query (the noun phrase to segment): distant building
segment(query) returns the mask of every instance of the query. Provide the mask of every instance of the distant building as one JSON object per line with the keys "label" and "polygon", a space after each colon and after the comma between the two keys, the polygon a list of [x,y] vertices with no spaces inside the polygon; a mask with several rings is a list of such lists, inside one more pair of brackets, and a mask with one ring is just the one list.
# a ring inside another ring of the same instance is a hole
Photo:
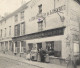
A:
{"label": "distant building", "polygon": [[80,6],[76,1],[72,0],[40,0],[31,0],[31,1],[25,4],[18,9],[16,11],[9,15],[5,18],[3,18],[0,22],[0,45],[1,51],[4,50],[2,51],[8,50],[6,51],[7,53],[11,52],[13,54],[20,56],[25,57],[26,53],[31,50],[36,48],[38,51],[41,47],[42,48],[45,50],[47,49],[49,52],[50,62],[54,63],[55,58],[60,59],[66,59],[69,55],[70,54],[77,56],[79,55],[80,51],[80,35],[79,37],[80,29],[80,19],[79,21],[80,16],[79,14],[80,10]]}

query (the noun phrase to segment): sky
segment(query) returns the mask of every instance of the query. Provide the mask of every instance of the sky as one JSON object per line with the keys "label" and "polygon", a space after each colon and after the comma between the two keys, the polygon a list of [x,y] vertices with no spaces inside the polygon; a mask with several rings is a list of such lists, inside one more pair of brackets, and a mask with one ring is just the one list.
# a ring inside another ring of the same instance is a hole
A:
{"label": "sky", "polygon": [[[0,15],[3,16],[4,16],[5,13],[9,13],[8,14],[13,12],[14,11],[22,5],[22,0],[0,0]],[[31,0],[25,0],[27,2]]]}

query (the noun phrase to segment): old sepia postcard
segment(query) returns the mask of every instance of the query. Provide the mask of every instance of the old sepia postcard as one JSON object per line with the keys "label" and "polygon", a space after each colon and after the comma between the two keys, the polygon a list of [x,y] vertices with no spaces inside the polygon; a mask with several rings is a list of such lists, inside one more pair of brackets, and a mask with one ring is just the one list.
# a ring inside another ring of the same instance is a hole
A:
{"label": "old sepia postcard", "polygon": [[0,68],[80,68],[80,0],[0,0]]}

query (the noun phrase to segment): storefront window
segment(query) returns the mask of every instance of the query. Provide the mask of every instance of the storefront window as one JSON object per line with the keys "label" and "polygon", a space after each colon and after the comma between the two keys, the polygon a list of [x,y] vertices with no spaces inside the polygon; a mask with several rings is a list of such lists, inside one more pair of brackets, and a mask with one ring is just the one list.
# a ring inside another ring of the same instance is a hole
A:
{"label": "storefront window", "polygon": [[54,55],[54,42],[47,42],[46,44],[46,48],[48,51],[49,55]]}
{"label": "storefront window", "polygon": [[15,42],[15,45],[17,53],[21,52],[20,51],[20,42]]}
{"label": "storefront window", "polygon": [[46,48],[48,52],[49,56],[61,57],[61,44],[62,46],[61,41],[52,41],[50,42],[46,42]]}
{"label": "storefront window", "polygon": [[26,53],[26,42],[25,41],[21,41],[22,48],[21,46],[21,48],[22,52]]}
{"label": "storefront window", "polygon": [[61,46],[62,48],[61,44],[62,45],[61,41],[55,41],[54,44],[54,56],[57,57],[61,57]]}

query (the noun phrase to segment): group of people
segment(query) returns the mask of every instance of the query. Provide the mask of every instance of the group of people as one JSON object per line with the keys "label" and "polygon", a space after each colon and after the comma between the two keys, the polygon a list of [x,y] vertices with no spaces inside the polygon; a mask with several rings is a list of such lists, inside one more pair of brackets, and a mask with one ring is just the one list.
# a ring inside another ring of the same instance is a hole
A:
{"label": "group of people", "polygon": [[46,50],[42,50],[44,49],[42,48],[38,50],[38,61],[45,62],[49,62],[49,58],[48,54]]}

